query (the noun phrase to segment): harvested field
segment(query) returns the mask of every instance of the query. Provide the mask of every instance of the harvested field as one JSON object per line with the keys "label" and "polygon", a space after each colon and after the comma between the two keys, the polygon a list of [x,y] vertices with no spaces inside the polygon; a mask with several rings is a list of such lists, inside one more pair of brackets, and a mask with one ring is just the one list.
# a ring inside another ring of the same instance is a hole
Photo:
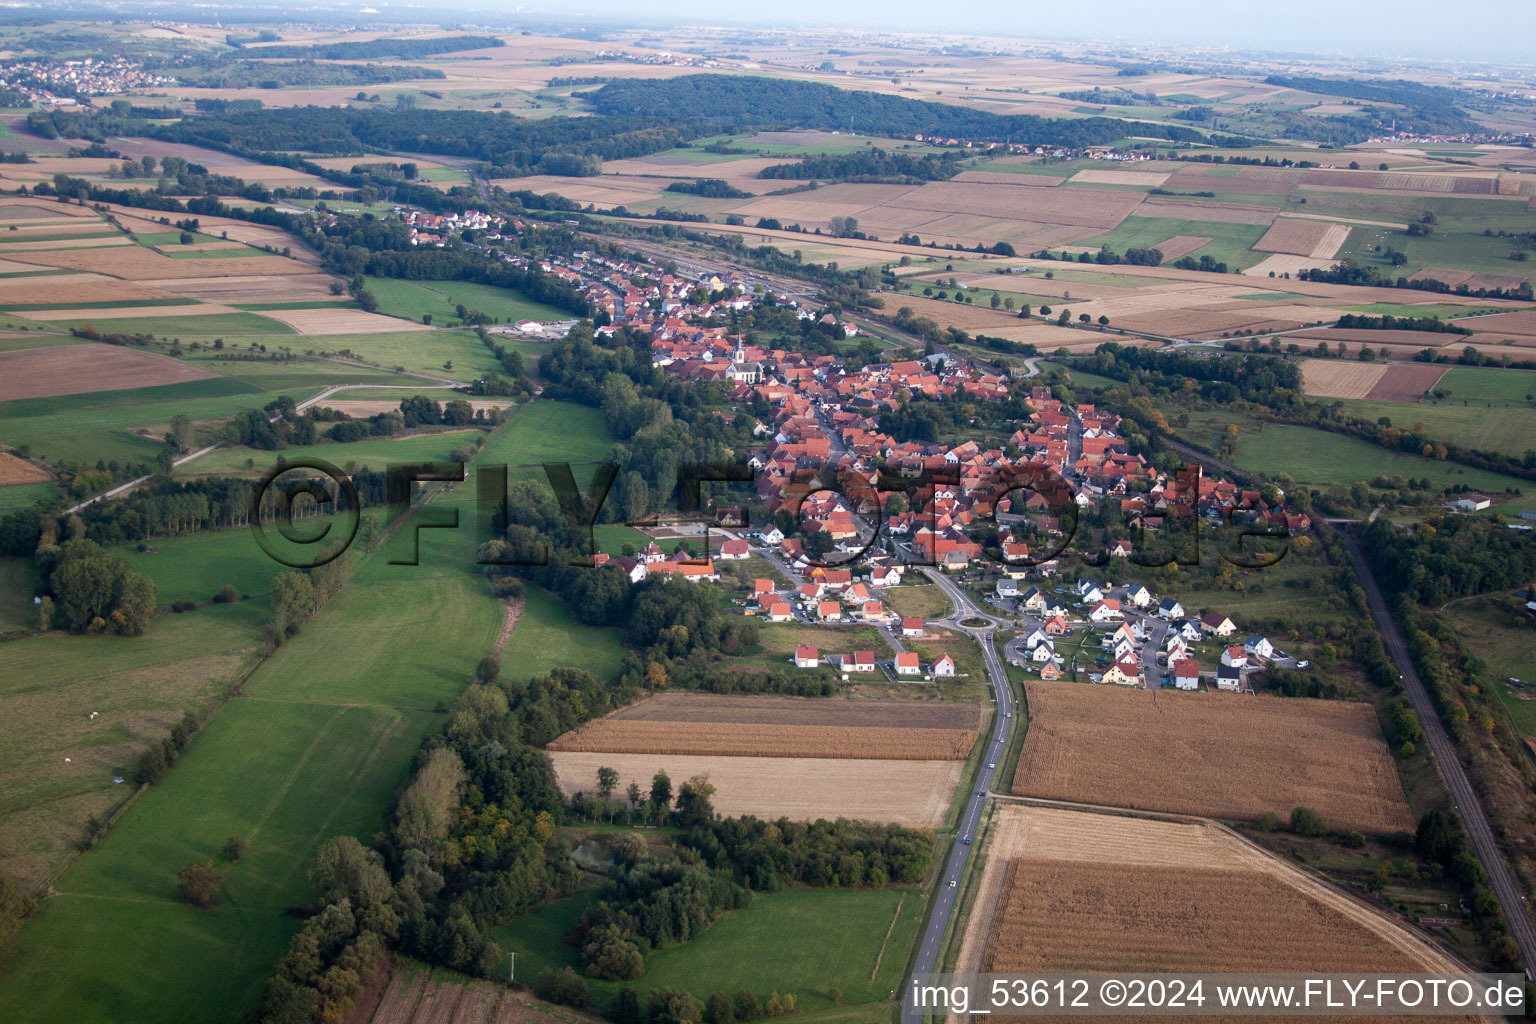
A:
{"label": "harvested field", "polygon": [[0,486],[5,486],[49,482],[51,478],[47,472],[23,458],[4,452],[0,452]]}
{"label": "harvested field", "polygon": [[1135,315],[1118,319],[1111,317],[1113,325],[1173,338],[1212,338],[1221,333],[1244,329],[1255,331],[1290,330],[1317,318],[1308,314],[1306,321],[1290,316],[1280,317],[1269,311],[1274,308],[1255,305],[1251,310],[1218,311],[1207,309],[1171,310]]}
{"label": "harvested field", "polygon": [[1316,258],[1332,258],[1347,239],[1350,231],[1348,226],[1324,221],[1277,218],[1269,229],[1253,246],[1255,251],[1285,253]]}
{"label": "harvested field", "polygon": [[127,246],[133,244],[126,236],[115,233],[104,233],[99,236],[44,240],[22,240],[0,244],[0,251],[8,254],[59,250],[92,249],[119,246]]}
{"label": "harvested field", "polygon": [[560,789],[568,795],[594,789],[598,767],[611,767],[621,775],[617,790],[623,792],[631,781],[646,789],[657,770],[665,770],[675,783],[705,773],[717,790],[713,803],[717,811],[726,816],[751,814],[766,818],[787,817],[798,820],[849,818],[928,828],[942,825],[962,771],[964,761],[903,761],[820,758],[773,758],[599,753],[554,751],[550,755]]}
{"label": "harvested field", "polygon": [[1458,965],[1418,935],[1293,866],[1211,824],[1169,822],[1009,804],[998,809],[985,841],[988,854],[974,911],[966,926],[957,971],[1288,971],[1405,973],[1458,970]]}
{"label": "harvested field", "polygon": [[0,279],[0,304],[61,304],[81,302],[131,302],[143,300],[175,298],[173,294],[159,288],[89,273],[51,275],[35,278],[28,277]]}
{"label": "harvested field", "polygon": [[413,321],[348,308],[323,309],[263,310],[261,314],[290,325],[301,335],[340,335],[422,331],[422,325]]}
{"label": "harvested field", "polygon": [[1514,338],[1536,338],[1536,309],[1517,312],[1503,313],[1464,321],[1463,325],[1469,327],[1477,334],[1491,334]]}
{"label": "harvested field", "polygon": [[1464,346],[1471,340],[1465,336],[1440,332],[1401,330],[1384,330],[1349,328],[1319,328],[1314,330],[1299,332],[1290,339],[1302,344],[1326,341],[1332,346],[1340,342],[1363,346],[1379,347],[1387,344],[1407,346],[1413,346],[1415,350],[1426,348],[1438,348],[1449,345]]}
{"label": "harvested field", "polygon": [[390,975],[381,996],[371,1000],[363,996],[345,1024],[530,1024],[539,1020],[552,1024],[570,1024],[588,1018],[544,1004],[534,1007],[524,996],[501,985],[483,981],[428,980],[428,971],[396,968]]}
{"label": "harvested field", "polygon": [[[178,294],[214,302],[304,301],[334,299],[329,290],[330,283],[335,279],[325,274],[308,273],[295,275],[265,276],[240,275],[218,278],[171,278],[156,280],[156,287],[173,290]],[[249,259],[235,262],[248,267]]]}
{"label": "harvested field", "polygon": [[589,722],[547,744],[549,750],[645,754],[650,753],[769,758],[850,758],[930,761],[966,759],[979,733],[974,730],[706,722],[621,720],[606,718]]}
{"label": "harvested field", "polygon": [[1137,217],[1155,217],[1223,223],[1266,225],[1272,223],[1275,218],[1275,210],[1271,208],[1220,203],[1200,200],[1183,200],[1156,197],[1147,199],[1134,209]]}
{"label": "harvested field", "polygon": [[312,266],[279,256],[266,255],[237,259],[175,259],[140,246],[119,246],[89,251],[58,251],[43,253],[16,253],[11,257],[19,262],[94,272],[133,281],[154,281],[185,278],[313,274]]}
{"label": "harvested field", "polygon": [[1150,172],[1114,170],[1084,169],[1073,175],[1070,181],[1074,183],[1081,183],[1127,185],[1154,187],[1163,185],[1171,172]]}
{"label": "harvested field", "polygon": [[147,387],[209,378],[217,375],[168,357],[120,346],[95,343],[22,349],[0,352],[0,401]]}
{"label": "harvested field", "polygon": [[1015,794],[1168,812],[1246,819],[1268,812],[1284,818],[1298,805],[1316,809],[1333,827],[1377,833],[1411,830],[1413,824],[1393,761],[1382,738],[1374,709],[1362,703],[1206,692],[1190,694],[1122,689],[1110,686],[1030,683],[1026,685],[1031,722],[1012,787]]}
{"label": "harvested field", "polygon": [[1307,359],[1302,361],[1303,389],[1308,396],[1354,399],[1365,398],[1381,379],[1389,367],[1383,364],[1368,364],[1326,359]]}
{"label": "harvested field", "polygon": [[1335,264],[1336,260],[1289,254],[1276,254],[1268,257],[1259,263],[1240,271],[1245,276],[1258,277],[1279,276],[1288,274],[1294,276],[1303,270],[1327,268]]}
{"label": "harvested field", "polygon": [[1436,385],[1445,372],[1445,367],[1428,364],[1414,364],[1402,363],[1391,365],[1379,381],[1364,397],[1373,401],[1396,402],[1417,402]]}
{"label": "harvested field", "polygon": [[846,726],[975,730],[980,727],[984,706],[974,702],[895,700],[849,700],[761,695],[743,696],[677,692],[650,696],[608,715],[605,720],[790,725]]}
{"label": "harvested field", "polygon": [[1212,239],[1207,237],[1176,235],[1154,246],[1163,254],[1164,262],[1170,262],[1181,258],[1210,243]]}
{"label": "harvested field", "polygon": [[86,319],[91,321],[151,317],[172,317],[235,313],[240,311],[228,306],[198,303],[166,306],[124,306],[81,309],[62,308],[29,310],[10,314],[38,321],[67,320],[79,320]]}

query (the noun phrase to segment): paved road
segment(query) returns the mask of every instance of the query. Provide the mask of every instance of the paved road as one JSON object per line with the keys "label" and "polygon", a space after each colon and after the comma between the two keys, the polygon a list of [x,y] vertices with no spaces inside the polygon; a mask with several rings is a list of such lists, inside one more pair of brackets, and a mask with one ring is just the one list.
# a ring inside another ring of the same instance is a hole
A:
{"label": "paved road", "polygon": [[[963,877],[972,849],[968,840],[975,836],[987,795],[991,792],[998,767],[1004,760],[1013,723],[1012,714],[1014,706],[1006,675],[992,639],[998,620],[977,607],[963,590],[937,570],[919,565],[920,570],[949,596],[954,608],[950,618],[958,628],[972,635],[981,647],[984,663],[996,697],[997,709],[992,731],[974,789],[961,815],[957,826],[959,839],[952,847],[941,876],[927,925],[921,937],[914,966],[914,975],[932,973],[936,968],[943,939],[957,908],[960,891],[958,883]],[[903,1024],[913,1024],[921,1018],[904,1001],[901,1016]],[[977,628],[959,626],[958,621],[969,618],[987,619],[989,625]]]}
{"label": "paved road", "polygon": [[1526,902],[1512,878],[1499,850],[1487,818],[1449,739],[1437,709],[1411,661],[1406,644],[1356,540],[1345,533],[1344,538],[1374,617],[1388,650],[1399,670],[1404,688],[1421,722],[1432,752],[1463,821],[1475,851],[1490,879],[1490,884],[1527,967],[1536,967],[1536,930],[1527,911]]}

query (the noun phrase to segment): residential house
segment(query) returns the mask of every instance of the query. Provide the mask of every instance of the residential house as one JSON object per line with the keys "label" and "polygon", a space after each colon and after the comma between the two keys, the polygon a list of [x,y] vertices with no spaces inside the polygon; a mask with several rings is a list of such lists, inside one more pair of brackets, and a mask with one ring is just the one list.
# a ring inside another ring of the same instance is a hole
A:
{"label": "residential house", "polygon": [[1050,636],[1043,627],[1038,627],[1024,638],[1023,642],[1026,649],[1031,650],[1043,643],[1049,642]]}
{"label": "residential house", "polygon": [[1172,662],[1173,668],[1172,674],[1176,688],[1183,690],[1193,690],[1198,688],[1200,679],[1200,671],[1198,663],[1194,659],[1182,658]]}
{"label": "residential house", "polygon": [[1013,579],[1005,577],[997,580],[995,587],[996,594],[999,599],[1011,599],[1017,597],[1019,593],[1017,582]]}
{"label": "residential house", "polygon": [[902,617],[901,625],[902,635],[910,637],[922,636],[925,631],[925,621],[919,617],[909,617]]}
{"label": "residential house", "polygon": [[856,650],[851,659],[845,659],[843,666],[845,671],[868,673],[874,672],[876,667],[874,652],[870,650]]}
{"label": "residential house", "polygon": [[1213,612],[1205,615],[1199,620],[1203,630],[1209,632],[1218,637],[1225,637],[1231,635],[1236,629],[1235,623],[1228,617],[1222,614]]}
{"label": "residential house", "polygon": [[774,602],[769,607],[766,619],[770,622],[786,622],[791,621],[793,617],[789,603],[785,602]]}
{"label": "residential house", "polygon": [[1101,682],[1131,686],[1140,685],[1140,664],[1133,655],[1128,655],[1115,661],[1103,674],[1101,678]]}
{"label": "residential house", "polygon": [[646,563],[632,558],[620,557],[614,560],[626,574],[631,583],[638,583],[644,580],[649,574],[649,568]]}
{"label": "residential house", "polygon": [[894,586],[900,584],[902,577],[900,572],[894,565],[874,568],[870,574],[870,584],[879,587]]}
{"label": "residential house", "polygon": [[919,657],[916,652],[902,652],[895,655],[895,670],[897,675],[919,675],[921,671]]}
{"label": "residential house", "polygon": [[1174,621],[1172,628],[1180,637],[1189,642],[1198,642],[1203,639],[1203,630],[1201,624],[1196,620],[1188,619]]}
{"label": "residential house", "polygon": [[1244,644],[1244,650],[1247,654],[1268,660],[1274,656],[1274,647],[1268,639],[1258,634],[1250,634]]}
{"label": "residential house", "polygon": [[766,598],[770,598],[775,592],[775,587],[772,580],[763,578],[756,578],[753,580],[754,596],[761,602]]}
{"label": "residential house", "polygon": [[1047,600],[1044,594],[1036,588],[1031,588],[1019,597],[1019,609],[1039,613],[1045,609]]}
{"label": "residential house", "polygon": [[770,525],[760,532],[759,536],[762,542],[768,546],[776,546],[781,544],[785,538],[783,533],[775,526]]}
{"label": "residential house", "polygon": [[819,650],[815,647],[806,645],[798,645],[794,657],[794,663],[797,668],[816,668],[820,663]]}
{"label": "residential house", "polygon": [[932,665],[932,674],[935,678],[946,677],[954,677],[956,673],[956,666],[952,657],[947,654],[942,654]]}
{"label": "residential house", "polygon": [[1185,617],[1185,611],[1181,603],[1172,598],[1165,598],[1158,605],[1155,614],[1160,617],[1171,620]]}
{"label": "residential house", "polygon": [[1067,634],[1070,630],[1070,626],[1064,614],[1059,613],[1046,618],[1042,623],[1042,627],[1048,635],[1059,636]]}
{"label": "residential house", "polygon": [[1247,654],[1243,646],[1231,646],[1224,649],[1221,656],[1221,665],[1237,668],[1241,668],[1247,665]]}
{"label": "residential house", "polygon": [[1240,667],[1223,664],[1216,669],[1216,682],[1218,690],[1233,692],[1241,690],[1243,685],[1242,674]]}
{"label": "residential house", "polygon": [[1126,586],[1126,597],[1137,609],[1145,609],[1150,603],[1153,595],[1144,585],[1132,582]]}
{"label": "residential house", "polygon": [[1039,667],[1038,672],[1042,680],[1059,680],[1062,675],[1062,670],[1058,664],[1054,661],[1049,661]]}
{"label": "residential house", "polygon": [[1119,601],[1115,599],[1105,598],[1094,604],[1089,613],[1089,620],[1095,623],[1101,624],[1121,619],[1123,615]]}
{"label": "residential house", "polygon": [[1037,645],[1031,650],[1030,659],[1033,663],[1038,664],[1054,660],[1056,656],[1053,645],[1049,642],[1045,642]]}
{"label": "residential house", "polygon": [[743,539],[729,539],[724,541],[716,558],[723,560],[744,560],[749,557],[748,542]]}
{"label": "residential house", "polygon": [[842,617],[842,606],[840,602],[833,600],[826,600],[817,602],[817,617],[824,621],[840,621]]}

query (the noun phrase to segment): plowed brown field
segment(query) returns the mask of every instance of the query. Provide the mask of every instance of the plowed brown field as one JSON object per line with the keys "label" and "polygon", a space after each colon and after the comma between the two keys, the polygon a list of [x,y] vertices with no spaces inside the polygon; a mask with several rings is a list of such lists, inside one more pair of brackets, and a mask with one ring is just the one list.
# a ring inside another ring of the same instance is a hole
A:
{"label": "plowed brown field", "polygon": [[168,357],[115,345],[85,344],[14,350],[0,353],[0,401],[145,387],[210,378],[216,375]]}
{"label": "plowed brown field", "polygon": [[899,760],[965,760],[978,735],[975,730],[764,724],[705,723],[600,719],[585,724],[547,744],[550,750],[648,754],[652,753],[777,758],[865,758]]}
{"label": "plowed brown field", "polygon": [[1374,710],[1365,703],[1212,693],[1189,694],[1070,683],[1031,683],[1026,686],[1031,721],[1012,787],[1014,794],[1158,811],[1249,820],[1265,812],[1286,818],[1298,805],[1316,809],[1333,827],[1371,832],[1411,831],[1412,823],[1394,763],[1382,738]]}

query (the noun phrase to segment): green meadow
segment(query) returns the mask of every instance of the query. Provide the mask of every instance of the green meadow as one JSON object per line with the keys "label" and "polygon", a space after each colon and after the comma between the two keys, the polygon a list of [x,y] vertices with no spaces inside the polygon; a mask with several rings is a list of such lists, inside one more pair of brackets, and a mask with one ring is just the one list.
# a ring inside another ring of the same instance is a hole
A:
{"label": "green meadow", "polygon": [[424,330],[404,332],[384,332],[362,335],[326,335],[306,336],[301,343],[303,350],[323,355],[346,355],[374,363],[387,369],[402,367],[407,371],[469,381],[488,371],[501,369],[492,352],[469,330]]}
{"label": "green meadow", "polygon": [[[164,780],[146,790],[91,849],[64,872],[0,970],[0,1019],[19,1022],[200,1021],[214,1004],[237,1018],[254,1012],[262,983],[299,922],[282,910],[312,897],[304,871],[325,837],[349,833],[365,841],[377,830],[422,738],[437,726],[501,631],[506,615],[474,561],[477,522],[465,513],[473,489],[464,486],[436,494],[394,529],[375,553],[357,557],[350,585],[285,644],[262,661],[265,598],[160,617],[143,638],[52,636],[23,640],[7,650],[24,668],[0,681],[0,696],[30,716],[1,743],[34,745],[3,760],[27,772],[27,784],[4,789],[17,807],[0,804],[0,842],[30,853],[24,877],[37,877],[78,835],[84,818],[124,794],[110,776],[130,770],[145,741],[161,735],[186,707],[207,706],[258,661],[239,693],[222,706]],[[224,582],[259,595],[280,567],[260,558],[245,530],[154,541],[150,551],[125,553],[161,587],[161,600],[205,600]],[[504,663],[530,675],[566,664],[610,676],[621,664],[620,634],[575,626],[556,599],[530,587],[524,614],[504,653]],[[605,455],[610,440],[595,410],[537,401],[496,434],[498,462],[515,450],[580,461]],[[189,862],[217,860],[226,882],[211,910],[196,911],[179,901],[174,875]],[[94,806],[48,800],[71,782],[74,766],[89,767]],[[418,564],[409,564],[417,528],[448,511],[461,512],[459,529],[421,530]],[[239,864],[224,864],[217,853],[231,834],[250,844]],[[61,747],[61,724],[104,732]],[[0,609],[5,618],[25,619],[28,607],[14,600]],[[4,579],[26,587],[26,569],[8,566]],[[65,765],[59,754],[76,749],[92,751]],[[10,842],[7,828],[31,844]]]}
{"label": "green meadow", "polygon": [[[647,959],[644,976],[632,984],[641,995],[655,987],[687,990],[702,1000],[717,992],[732,993],[745,988],[764,1000],[774,992],[795,995],[799,1013],[824,1013],[838,1008],[827,994],[835,988],[841,992],[841,1006],[862,1011],[859,1019],[884,1018],[895,1005],[889,1001],[903,983],[908,958],[925,916],[927,895],[919,888],[895,888],[850,890],[797,888],[756,896],[749,908],[724,914],[706,933],[683,945],[659,951]],[[532,979],[539,971],[580,966],[577,952],[564,941],[594,894],[589,890],[554,903],[488,935],[505,949],[516,952],[519,976]],[[588,980],[597,1003],[606,1004],[620,986],[616,983]]]}
{"label": "green meadow", "polygon": [[410,281],[392,278],[367,278],[367,288],[378,299],[380,312],[420,321],[424,315],[431,315],[436,324],[445,325],[458,320],[457,305],[461,304],[470,310],[476,310],[499,321],[508,322],[527,319],[543,321],[572,319],[573,313],[529,300],[516,290],[466,281]]}
{"label": "green meadow", "polygon": [[1079,244],[1095,246],[1107,245],[1119,253],[1133,247],[1154,247],[1174,236],[1206,237],[1212,240],[1190,254],[1196,258],[1207,255],[1218,261],[1227,263],[1229,268],[1245,268],[1260,262],[1270,254],[1253,252],[1251,248],[1267,230],[1267,226],[1133,216],[1109,232],[1085,240]]}
{"label": "green meadow", "polygon": [[389,463],[418,463],[426,461],[446,461],[455,447],[472,443],[484,433],[476,428],[353,442],[326,442],[274,451],[240,447],[221,448],[183,465],[176,470],[177,475],[190,477],[220,475],[258,476],[277,466],[280,459],[290,463],[305,458],[321,459],[345,470],[349,465],[384,470]]}

